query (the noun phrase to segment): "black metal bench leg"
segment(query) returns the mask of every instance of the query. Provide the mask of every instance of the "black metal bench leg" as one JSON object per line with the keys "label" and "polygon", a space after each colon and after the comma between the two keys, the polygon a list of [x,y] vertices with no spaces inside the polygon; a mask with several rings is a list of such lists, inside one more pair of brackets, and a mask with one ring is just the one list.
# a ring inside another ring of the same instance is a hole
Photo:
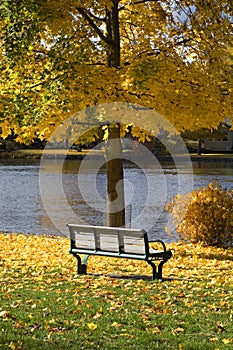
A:
{"label": "black metal bench leg", "polygon": [[148,260],[147,262],[152,266],[152,280],[158,279],[159,278],[157,272],[157,268],[155,264],[156,263],[151,262],[153,261]]}
{"label": "black metal bench leg", "polygon": [[162,270],[163,266],[166,261],[167,260],[164,260],[160,261],[160,262],[158,266],[158,279],[162,279]]}
{"label": "black metal bench leg", "polygon": [[86,274],[87,270],[87,266],[86,265],[81,263],[82,264],[78,264],[78,274]]}
{"label": "black metal bench leg", "polygon": [[152,273],[152,278],[153,280],[158,279],[162,279],[162,270],[163,264],[167,261],[165,260],[160,261],[159,265],[158,266],[158,271],[157,268],[156,264],[153,261],[149,260],[147,262],[151,265],[153,270]]}
{"label": "black metal bench leg", "polygon": [[86,255],[83,260],[83,262],[81,258],[78,254],[73,255],[76,257],[78,263],[77,266],[77,273],[80,274],[86,274],[87,272],[87,262],[88,256]]}

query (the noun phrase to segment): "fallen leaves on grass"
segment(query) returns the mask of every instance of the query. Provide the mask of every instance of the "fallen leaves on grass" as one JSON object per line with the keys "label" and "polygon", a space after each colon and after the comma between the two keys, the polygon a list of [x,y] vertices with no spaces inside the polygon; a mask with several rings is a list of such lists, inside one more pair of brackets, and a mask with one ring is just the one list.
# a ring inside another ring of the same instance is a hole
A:
{"label": "fallen leaves on grass", "polygon": [[[151,276],[151,268],[146,262],[133,260],[91,256],[88,260],[88,275],[77,275],[77,261],[69,252],[69,238],[10,234],[1,234],[0,239],[0,291],[4,301],[0,306],[0,335],[7,337],[7,331],[11,328],[33,339],[40,335],[48,343],[63,337],[69,340],[71,336],[87,334],[86,342],[92,342],[93,338],[102,335],[112,339],[125,337],[126,342],[138,337],[138,331],[144,340],[147,336],[162,340],[168,333],[179,349],[185,349],[186,339],[193,336],[206,339],[208,343],[217,348],[232,347],[232,287],[233,249],[208,248],[200,245],[184,244],[180,242],[168,244],[167,248],[173,250],[173,257],[164,265],[163,274],[165,282],[152,282],[141,279],[127,279],[109,278],[110,274],[128,276],[132,275]],[[6,347],[17,350],[21,348],[21,344],[11,338]],[[208,332],[204,329],[208,319]]]}
{"label": "fallen leaves on grass", "polygon": [[[0,237],[0,276],[7,276],[15,279],[25,276],[24,280],[25,284],[30,278],[41,280],[46,276],[47,283],[56,276],[61,280],[73,277],[76,273],[76,259],[69,252],[69,239],[62,237],[51,237],[40,235],[6,234],[1,234]],[[209,284],[220,285],[233,282],[232,272],[233,264],[233,249],[224,249],[208,247],[204,247],[200,245],[186,244],[180,242],[168,244],[168,249],[173,249],[173,257],[164,265],[163,272],[164,277],[193,279],[194,278],[199,278],[207,280]],[[88,261],[88,272],[104,274],[143,275],[151,276],[151,267],[145,262],[134,260],[112,258],[91,256]],[[97,288],[99,282],[95,281],[91,288]],[[107,283],[103,279],[100,283]],[[160,305],[162,301],[157,300]],[[111,298],[110,294],[107,298]]]}
{"label": "fallen leaves on grass", "polygon": [[229,344],[233,343],[233,338],[227,338],[226,340],[226,338],[221,341],[225,344]]}
{"label": "fallen leaves on grass", "polygon": [[97,328],[97,325],[91,322],[92,323],[88,323],[88,328],[93,331]]}

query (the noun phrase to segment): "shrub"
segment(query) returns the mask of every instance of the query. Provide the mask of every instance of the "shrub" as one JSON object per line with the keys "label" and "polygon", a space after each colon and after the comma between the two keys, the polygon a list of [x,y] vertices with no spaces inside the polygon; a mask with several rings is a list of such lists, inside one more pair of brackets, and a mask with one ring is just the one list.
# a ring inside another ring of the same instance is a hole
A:
{"label": "shrub", "polygon": [[193,191],[183,196],[177,194],[170,203],[166,205],[166,210],[172,214],[174,222],[179,238],[194,243],[202,243],[209,246],[226,247],[232,245],[233,241],[233,190],[223,189],[220,184],[211,183],[205,188],[201,188],[197,191]]}

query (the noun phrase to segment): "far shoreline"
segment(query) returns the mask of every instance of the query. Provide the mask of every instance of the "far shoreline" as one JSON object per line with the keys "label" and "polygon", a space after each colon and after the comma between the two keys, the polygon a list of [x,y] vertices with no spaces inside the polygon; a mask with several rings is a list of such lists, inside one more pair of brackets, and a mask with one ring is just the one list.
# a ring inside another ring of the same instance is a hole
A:
{"label": "far shoreline", "polygon": [[[64,158],[71,160],[83,160],[88,155],[88,159],[94,159],[98,157],[104,158],[104,155],[102,151],[94,150],[85,150],[81,151],[71,150],[68,151],[59,149],[50,150],[36,149],[25,149],[21,150],[0,150],[0,163],[3,162],[3,163],[13,161],[32,161],[38,162],[41,160],[42,156],[48,159],[65,159]],[[233,162],[233,152],[229,153],[204,153],[200,155],[196,153],[190,153],[190,158],[192,162]],[[173,156],[168,155],[155,155],[160,162],[174,162]],[[181,161],[187,160],[187,155],[177,155],[176,157]],[[127,156],[130,151],[124,151],[123,155]]]}

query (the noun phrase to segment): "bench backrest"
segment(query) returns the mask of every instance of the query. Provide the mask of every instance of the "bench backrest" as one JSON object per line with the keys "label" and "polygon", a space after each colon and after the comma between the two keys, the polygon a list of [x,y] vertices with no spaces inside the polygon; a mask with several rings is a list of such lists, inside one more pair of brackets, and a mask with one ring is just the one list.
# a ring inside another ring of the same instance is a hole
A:
{"label": "bench backrest", "polygon": [[133,229],[128,229],[115,227],[111,227],[93,226],[82,225],[68,224],[69,229],[70,233],[71,243],[71,249],[75,248],[81,251],[103,251],[116,253],[121,253],[139,255],[148,255],[149,249],[147,234],[145,230]]}

